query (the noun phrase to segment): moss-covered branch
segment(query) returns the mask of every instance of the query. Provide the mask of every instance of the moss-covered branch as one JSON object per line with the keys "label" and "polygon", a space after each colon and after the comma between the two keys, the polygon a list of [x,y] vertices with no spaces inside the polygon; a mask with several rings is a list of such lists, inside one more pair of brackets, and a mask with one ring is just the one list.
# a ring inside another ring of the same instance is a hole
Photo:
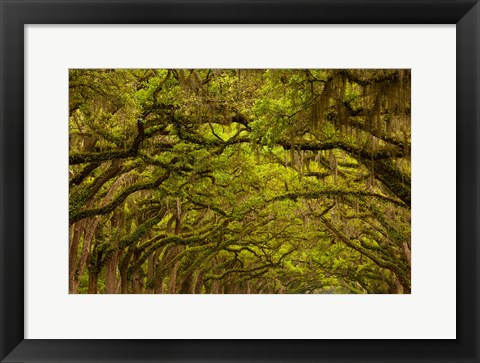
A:
{"label": "moss-covered branch", "polygon": [[[370,160],[379,160],[405,156],[405,150],[395,147],[387,149],[373,150],[364,149],[346,142],[338,140],[339,141],[315,142],[297,142],[293,145],[296,150],[311,151],[319,151],[337,149],[343,150],[351,154],[354,156]],[[292,146],[292,143],[288,141],[279,141],[278,144],[282,146],[286,150],[290,150]]]}
{"label": "moss-covered branch", "polygon": [[98,215],[103,215],[111,212],[124,201],[130,195],[138,191],[143,190],[154,188],[158,187],[161,183],[168,179],[170,173],[168,170],[166,173],[158,178],[154,182],[136,184],[128,187],[119,194],[113,201],[106,205],[102,207],[83,210],[77,211],[75,209],[71,210],[70,219],[69,217],[70,225],[82,219]]}
{"label": "moss-covered branch", "polygon": [[410,280],[407,276],[407,272],[403,270],[396,264],[390,261],[385,260],[377,255],[371,250],[363,246],[359,243],[356,243],[349,238],[332,224],[326,217],[320,217],[320,219],[325,226],[337,237],[348,246],[359,252],[363,255],[367,257],[380,267],[388,269],[395,273],[401,281],[403,286],[410,289]]}
{"label": "moss-covered branch", "polygon": [[306,199],[318,199],[325,196],[333,197],[342,196],[354,196],[373,197],[380,200],[387,201],[391,203],[396,205],[405,207],[406,205],[402,201],[398,200],[376,193],[359,190],[353,190],[337,188],[326,188],[321,190],[306,192],[292,192],[283,194],[273,198],[268,201],[269,202],[288,199],[295,201],[301,198]]}

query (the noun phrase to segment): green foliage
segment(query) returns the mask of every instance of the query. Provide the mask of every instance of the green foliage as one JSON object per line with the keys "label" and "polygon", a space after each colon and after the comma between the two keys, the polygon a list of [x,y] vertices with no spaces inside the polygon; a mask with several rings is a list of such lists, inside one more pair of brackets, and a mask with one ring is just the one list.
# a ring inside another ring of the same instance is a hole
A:
{"label": "green foliage", "polygon": [[405,70],[195,70],[153,69],[85,70],[70,70],[70,220],[71,224],[70,245],[75,251],[70,269],[70,292],[129,293],[409,293],[410,284],[410,73]]}

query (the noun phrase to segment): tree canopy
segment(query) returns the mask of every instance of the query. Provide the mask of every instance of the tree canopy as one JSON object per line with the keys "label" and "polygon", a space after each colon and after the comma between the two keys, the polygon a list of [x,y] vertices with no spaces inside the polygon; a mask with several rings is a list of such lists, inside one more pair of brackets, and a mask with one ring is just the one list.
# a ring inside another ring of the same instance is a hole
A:
{"label": "tree canopy", "polygon": [[71,69],[69,73],[69,290],[73,293],[411,293],[410,225],[411,184],[410,179],[410,69]]}

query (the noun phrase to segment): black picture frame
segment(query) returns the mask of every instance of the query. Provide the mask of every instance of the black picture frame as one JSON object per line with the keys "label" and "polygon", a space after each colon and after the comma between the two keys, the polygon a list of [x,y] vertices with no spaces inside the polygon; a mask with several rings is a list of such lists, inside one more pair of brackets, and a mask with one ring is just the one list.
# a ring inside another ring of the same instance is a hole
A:
{"label": "black picture frame", "polygon": [[[37,1],[33,0],[0,0],[1,28],[1,88],[0,227],[1,288],[0,293],[0,358],[2,362],[239,362],[479,362],[479,188],[480,12],[479,0],[409,0],[403,1],[373,0],[260,0],[227,1],[195,0],[125,0],[74,1],[62,0]],[[228,23],[261,24],[456,24],[457,98],[456,139],[457,149],[456,179],[457,183],[457,339],[451,340],[30,340],[24,339],[24,113],[24,25],[29,24],[139,24],[174,23],[207,24]]]}

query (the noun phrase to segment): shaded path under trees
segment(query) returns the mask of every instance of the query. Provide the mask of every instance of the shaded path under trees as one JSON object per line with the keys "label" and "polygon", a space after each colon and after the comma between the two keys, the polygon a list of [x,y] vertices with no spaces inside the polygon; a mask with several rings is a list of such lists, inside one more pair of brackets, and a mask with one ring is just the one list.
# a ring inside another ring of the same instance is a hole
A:
{"label": "shaded path under trees", "polygon": [[70,194],[69,289],[71,293],[410,293],[411,250],[410,235],[411,174],[410,163],[410,70],[288,70],[148,69],[88,70],[72,69],[69,76],[70,100],[70,152],[69,156]]}

